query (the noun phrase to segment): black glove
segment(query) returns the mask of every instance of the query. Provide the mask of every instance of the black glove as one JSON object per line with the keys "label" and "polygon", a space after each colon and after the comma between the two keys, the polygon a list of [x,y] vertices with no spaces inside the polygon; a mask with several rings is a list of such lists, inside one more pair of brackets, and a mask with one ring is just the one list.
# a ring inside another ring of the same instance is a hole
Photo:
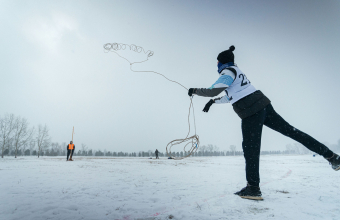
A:
{"label": "black glove", "polygon": [[194,88],[190,88],[188,91],[188,95],[191,96],[193,95],[191,94],[193,94],[195,89]]}
{"label": "black glove", "polygon": [[216,102],[212,99],[205,105],[205,106],[203,110],[204,112],[208,112],[212,104]]}

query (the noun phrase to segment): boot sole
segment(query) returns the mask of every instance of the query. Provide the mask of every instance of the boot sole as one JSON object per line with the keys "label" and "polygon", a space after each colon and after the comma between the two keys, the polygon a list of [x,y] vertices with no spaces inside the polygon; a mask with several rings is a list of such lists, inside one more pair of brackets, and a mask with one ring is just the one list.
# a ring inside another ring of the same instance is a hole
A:
{"label": "boot sole", "polygon": [[250,196],[240,196],[241,198],[253,200],[263,200],[263,198],[262,197]]}
{"label": "boot sole", "polygon": [[340,170],[340,166],[335,169],[333,170],[337,171]]}

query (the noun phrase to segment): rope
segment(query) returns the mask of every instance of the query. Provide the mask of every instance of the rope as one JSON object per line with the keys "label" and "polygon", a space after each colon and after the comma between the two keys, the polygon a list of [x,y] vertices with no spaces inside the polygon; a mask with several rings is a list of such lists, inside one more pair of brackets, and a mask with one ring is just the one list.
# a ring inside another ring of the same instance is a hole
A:
{"label": "rope", "polygon": [[[172,141],[167,144],[166,148],[166,152],[168,156],[174,159],[179,160],[188,157],[197,151],[200,143],[199,141],[199,137],[196,133],[196,126],[194,109],[193,102],[193,97],[190,97],[190,101],[188,117],[188,128],[189,126],[188,132],[185,138],[181,139],[177,139]],[[109,52],[114,52],[120,57],[127,61],[130,65],[130,70],[134,72],[154,73],[164,77],[168,81],[175,83],[182,87],[186,90],[189,90],[180,83],[176,81],[172,80],[168,78],[164,75],[160,73],[153,71],[138,71],[132,69],[132,65],[138,63],[142,63],[148,61],[149,57],[153,56],[154,52],[150,50],[146,51],[141,47],[133,44],[131,45],[119,43],[108,43],[104,45],[104,52],[108,53]],[[142,52],[148,56],[145,60],[137,62],[131,62],[126,58],[120,55],[117,51],[126,49],[128,48],[135,52],[140,53]],[[172,147],[176,145],[182,144],[186,143],[184,147],[184,155],[180,157],[176,157],[171,151]],[[189,137],[190,131],[191,131],[190,120],[191,109],[192,107],[194,122],[194,128],[195,134]],[[191,147],[187,147],[191,145]]]}

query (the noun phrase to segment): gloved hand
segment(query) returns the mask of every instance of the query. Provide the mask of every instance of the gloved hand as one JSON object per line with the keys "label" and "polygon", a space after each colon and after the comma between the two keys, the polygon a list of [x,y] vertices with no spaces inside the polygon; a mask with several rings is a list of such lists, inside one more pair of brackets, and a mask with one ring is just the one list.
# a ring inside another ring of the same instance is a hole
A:
{"label": "gloved hand", "polygon": [[216,102],[212,99],[205,105],[205,106],[203,110],[204,112],[208,112],[212,104]]}
{"label": "gloved hand", "polygon": [[194,88],[190,88],[188,91],[188,95],[191,96],[193,95],[191,94],[193,94],[195,89]]}

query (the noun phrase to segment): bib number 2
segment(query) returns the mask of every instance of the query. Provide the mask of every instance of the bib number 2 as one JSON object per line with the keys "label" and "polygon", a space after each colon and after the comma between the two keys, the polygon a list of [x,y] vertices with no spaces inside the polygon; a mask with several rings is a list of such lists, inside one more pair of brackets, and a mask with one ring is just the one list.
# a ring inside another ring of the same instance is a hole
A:
{"label": "bib number 2", "polygon": [[241,74],[240,73],[239,78],[243,77],[242,78],[241,86],[247,85],[247,84],[251,82],[246,78],[247,77],[243,74]]}

